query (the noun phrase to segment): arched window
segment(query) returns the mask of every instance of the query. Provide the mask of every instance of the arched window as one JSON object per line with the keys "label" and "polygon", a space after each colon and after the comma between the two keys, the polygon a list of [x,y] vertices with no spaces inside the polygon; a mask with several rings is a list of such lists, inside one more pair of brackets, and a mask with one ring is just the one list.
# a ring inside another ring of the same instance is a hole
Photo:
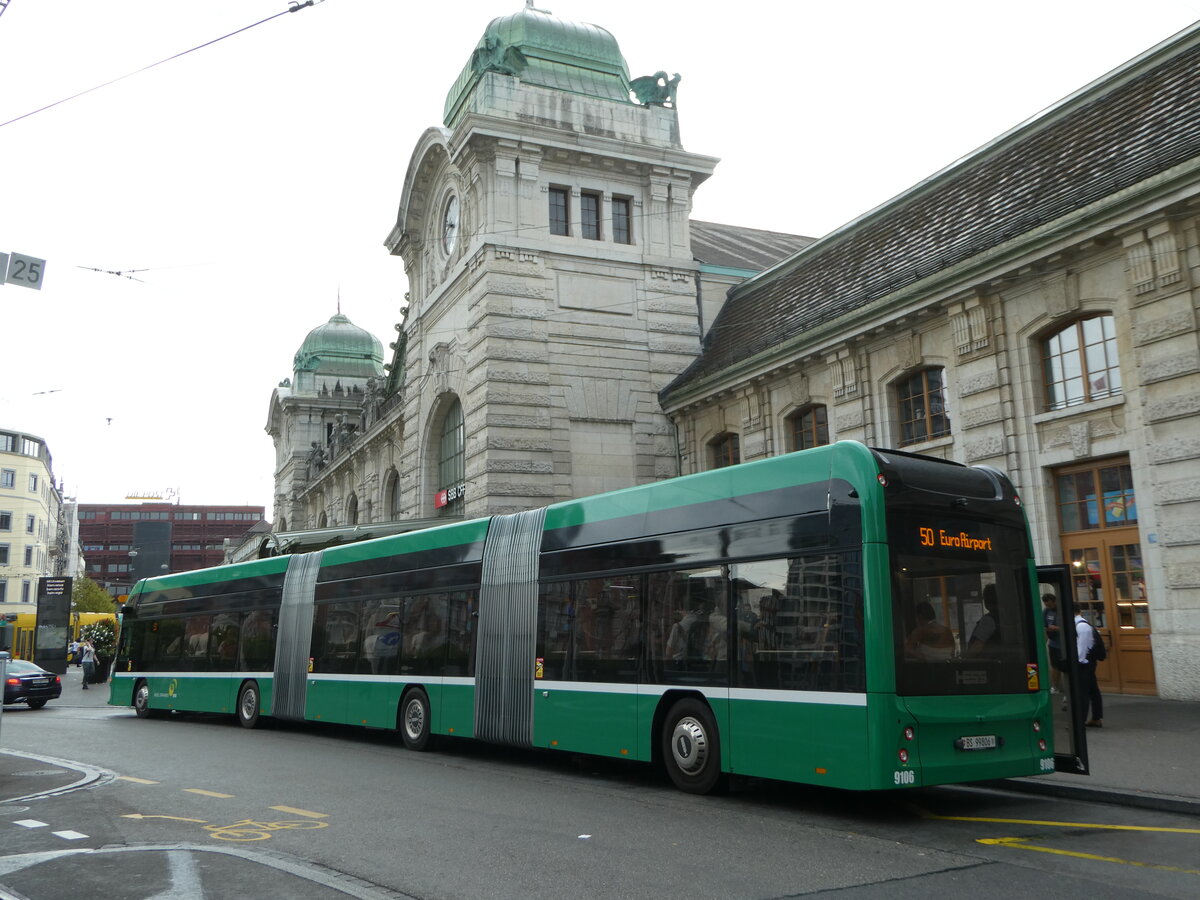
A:
{"label": "arched window", "polygon": [[358,508],[358,500],[356,494],[352,493],[347,501],[347,512],[346,521],[347,525],[355,525],[359,523],[358,517],[359,513]]}
{"label": "arched window", "polygon": [[1114,396],[1123,392],[1117,356],[1117,343],[1113,315],[1101,315],[1077,321],[1046,338],[1041,346],[1047,409],[1054,410]]}
{"label": "arched window", "polygon": [[797,411],[788,418],[790,449],[798,450],[830,444],[829,437],[826,405],[814,404]]}
{"label": "arched window", "polygon": [[900,381],[897,386],[898,419],[900,428],[900,446],[912,444],[949,434],[951,430],[949,414],[947,408],[943,372],[942,368],[928,368],[919,371]]}
{"label": "arched window", "polygon": [[740,463],[740,443],[738,435],[733,433],[723,433],[709,443],[711,464],[713,468],[720,468]]}
{"label": "arched window", "polygon": [[285,517],[280,517],[279,524],[276,530],[278,532],[287,532],[287,522]]}
{"label": "arched window", "polygon": [[401,510],[401,497],[400,480],[397,471],[393,469],[388,472],[385,491],[385,516],[388,521],[393,521],[400,518]]}
{"label": "arched window", "polygon": [[440,506],[439,512],[443,514],[461,514],[463,509],[463,493],[462,489],[465,479],[465,434],[463,414],[460,401],[455,400],[446,413],[442,425],[438,454],[438,490],[446,492],[444,505]]}
{"label": "arched window", "polygon": [[320,528],[324,528],[328,527],[328,521],[326,513],[323,511],[319,515],[317,527]]}

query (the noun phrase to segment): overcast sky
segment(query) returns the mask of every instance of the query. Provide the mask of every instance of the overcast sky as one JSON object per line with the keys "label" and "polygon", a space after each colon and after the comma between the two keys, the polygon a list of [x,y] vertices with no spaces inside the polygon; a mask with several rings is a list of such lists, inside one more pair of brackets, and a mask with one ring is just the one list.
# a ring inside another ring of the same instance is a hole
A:
{"label": "overcast sky", "polygon": [[[0,128],[0,250],[47,259],[43,290],[0,286],[0,428],[32,432],[48,440],[56,478],[81,502],[122,502],[129,493],[174,491],[183,503],[272,505],[274,453],[265,425],[271,391],[286,376],[306,334],[334,314],[340,291],[342,312],[388,345],[406,287],[402,262],[381,246],[395,219],[410,153],[424,128],[440,124],[445,96],[491,18],[519,11],[524,1],[325,0]],[[759,3],[544,0],[557,17],[602,25],[616,37],[633,77],[661,69],[682,74],[678,102],[684,148],[722,160],[695,198],[693,218],[818,236],[860,215],[1200,18],[1200,0],[1018,0],[996,5],[943,0]],[[0,21],[0,123],[257,23],[288,8],[287,0],[11,0]]]}

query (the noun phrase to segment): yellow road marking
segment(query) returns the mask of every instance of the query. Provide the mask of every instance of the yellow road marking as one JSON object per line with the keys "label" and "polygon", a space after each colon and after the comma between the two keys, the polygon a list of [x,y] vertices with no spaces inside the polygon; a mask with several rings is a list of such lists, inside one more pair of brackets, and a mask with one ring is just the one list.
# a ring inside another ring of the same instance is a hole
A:
{"label": "yellow road marking", "polygon": [[182,789],[186,792],[217,798],[229,799],[234,797],[235,795],[226,794],[202,789],[192,789]]}
{"label": "yellow road marking", "polygon": [[123,780],[136,783],[149,785],[158,784],[161,782],[125,775],[117,776],[119,780]]}
{"label": "yellow road marking", "polygon": [[169,819],[173,820],[200,823],[205,823],[208,821],[194,818],[187,818],[162,815],[127,814],[120,817],[135,819]]}
{"label": "yellow road marking", "polygon": [[924,817],[937,820],[1039,826],[1145,832],[1200,834],[1200,829],[1090,823],[1064,822],[1054,821],[1000,818],[945,816],[923,813]]}
{"label": "yellow road marking", "polygon": [[320,813],[287,806],[280,805],[270,807],[271,809],[287,813],[315,819],[326,818],[329,814]]}
{"label": "yellow road marking", "polygon": [[1100,861],[1171,872],[1200,875],[1200,870],[1187,869],[1180,867],[1155,864],[1119,858],[1051,848],[1027,843],[1027,838],[1003,838],[977,839],[978,843],[990,845],[1001,845],[1012,848],[1065,856],[1094,861]]}

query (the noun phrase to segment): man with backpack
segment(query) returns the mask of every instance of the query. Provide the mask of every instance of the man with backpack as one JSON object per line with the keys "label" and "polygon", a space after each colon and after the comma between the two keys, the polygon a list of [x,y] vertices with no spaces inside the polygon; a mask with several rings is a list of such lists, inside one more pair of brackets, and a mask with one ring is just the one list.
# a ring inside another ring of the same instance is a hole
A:
{"label": "man with backpack", "polygon": [[1089,727],[1103,727],[1103,703],[1096,676],[1096,666],[1107,656],[1102,637],[1081,614],[1077,613],[1075,619],[1079,667],[1085,696],[1084,714],[1088,712],[1090,707],[1091,717],[1086,720],[1085,725]]}

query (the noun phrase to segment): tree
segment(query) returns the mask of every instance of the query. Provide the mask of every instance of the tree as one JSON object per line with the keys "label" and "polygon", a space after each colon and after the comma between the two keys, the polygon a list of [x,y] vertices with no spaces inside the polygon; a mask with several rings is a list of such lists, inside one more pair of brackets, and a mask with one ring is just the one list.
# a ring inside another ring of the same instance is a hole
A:
{"label": "tree", "polygon": [[72,612],[92,612],[113,614],[116,610],[113,599],[103,588],[90,578],[86,577],[78,577],[74,579],[72,594]]}

